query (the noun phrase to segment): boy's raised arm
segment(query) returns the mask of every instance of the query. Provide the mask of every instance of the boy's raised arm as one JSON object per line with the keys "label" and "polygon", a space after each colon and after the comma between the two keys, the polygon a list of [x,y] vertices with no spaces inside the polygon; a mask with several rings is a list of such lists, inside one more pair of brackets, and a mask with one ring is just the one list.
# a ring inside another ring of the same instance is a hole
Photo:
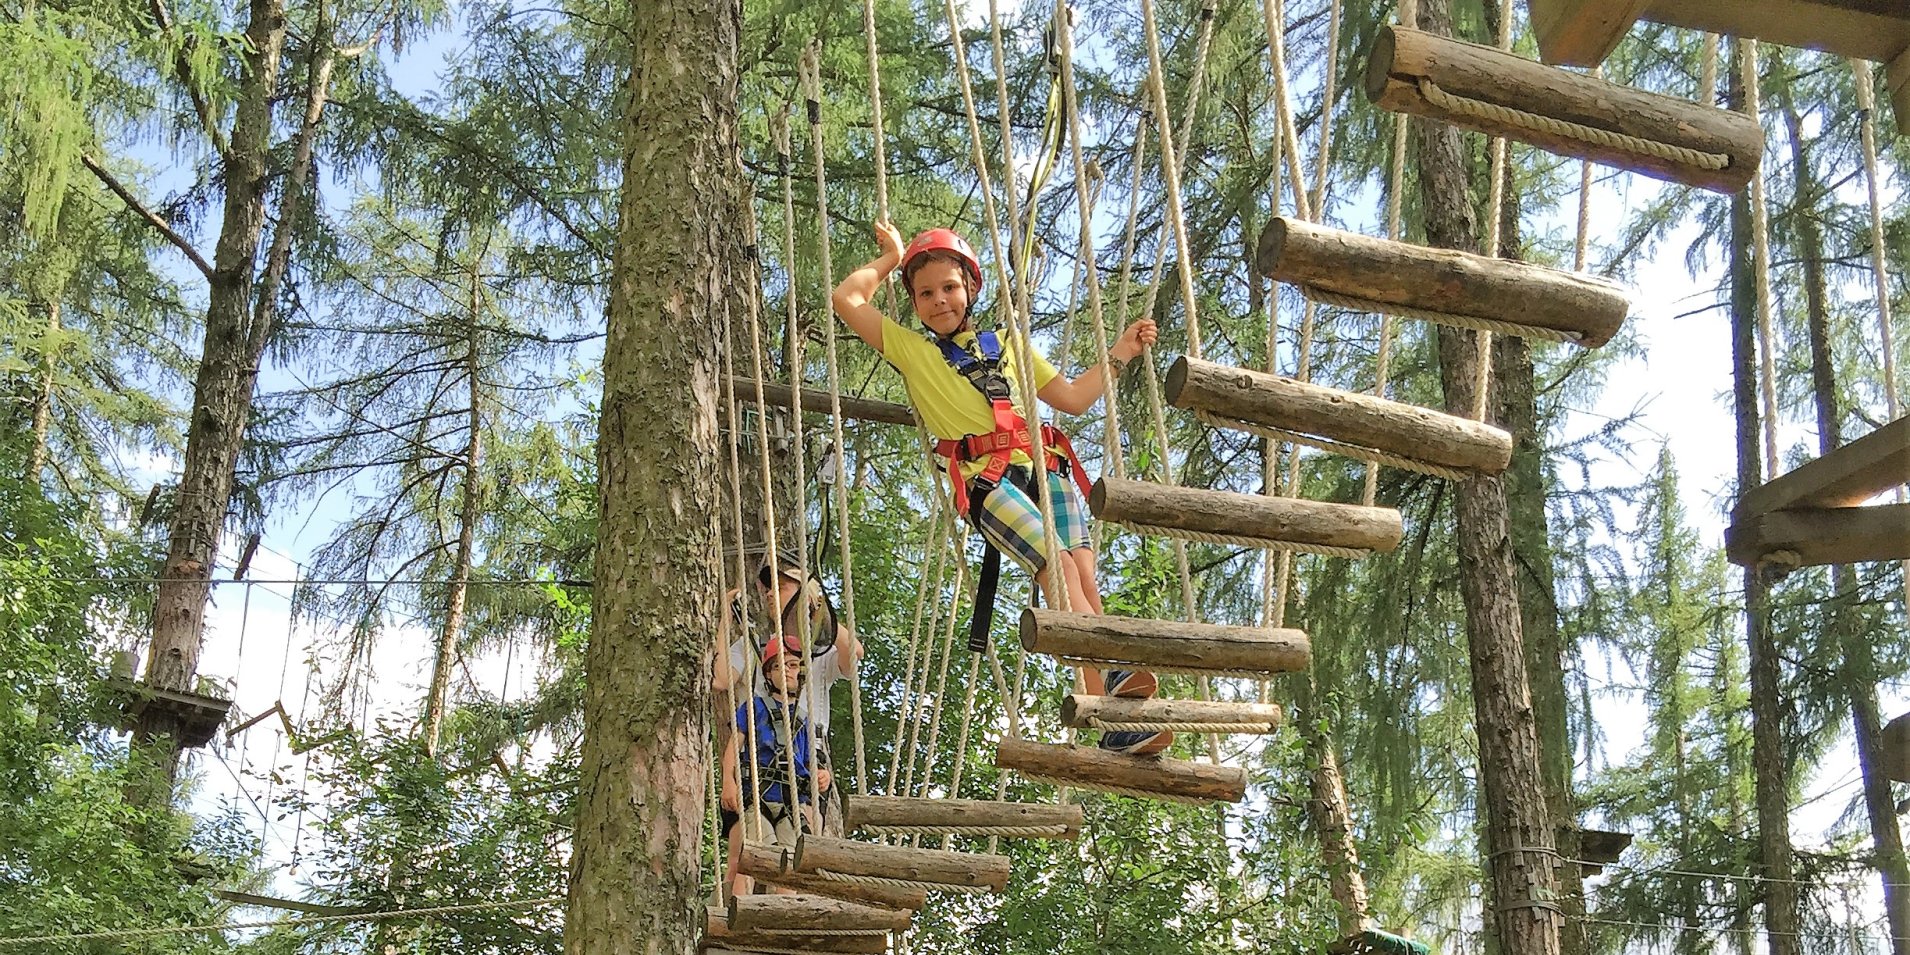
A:
{"label": "boy's raised arm", "polygon": [[851,273],[838,284],[831,296],[832,309],[863,341],[880,353],[883,346],[883,316],[871,303],[883,280],[900,264],[903,249],[901,237],[892,224],[885,220],[874,224],[880,253],[878,257]]}

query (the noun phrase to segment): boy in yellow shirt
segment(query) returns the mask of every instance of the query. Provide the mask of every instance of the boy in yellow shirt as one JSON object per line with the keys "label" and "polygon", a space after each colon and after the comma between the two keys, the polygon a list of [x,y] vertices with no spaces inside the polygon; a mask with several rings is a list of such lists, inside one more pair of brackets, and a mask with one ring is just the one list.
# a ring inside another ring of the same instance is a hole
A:
{"label": "boy in yellow shirt", "polygon": [[[980,261],[966,240],[950,229],[929,229],[904,247],[899,232],[887,220],[874,224],[880,255],[845,278],[831,295],[834,312],[860,337],[903,375],[912,403],[947,462],[958,509],[976,525],[992,548],[1010,554],[1032,574],[1050,606],[1056,605],[1056,587],[1065,587],[1071,610],[1102,613],[1094,550],[1090,544],[1083,500],[1068,487],[1071,474],[1085,493],[1086,481],[1062,431],[1044,426],[1041,437],[1051,469],[1041,482],[1032,476],[1032,439],[1028,425],[1014,409],[1020,389],[1018,362],[1025,360],[1014,343],[974,329],[970,318],[983,283]],[[1083,414],[1103,397],[1101,364],[1070,380],[1038,353],[1024,358],[1031,364],[1037,397],[1064,414]],[[915,314],[931,334],[926,336],[908,330],[871,305],[876,289],[898,267]],[[1089,671],[1083,676],[1091,693],[1135,697],[1152,697],[1157,685],[1152,674],[1139,671]],[[1158,337],[1156,322],[1143,318],[1125,328],[1107,355],[1115,376]],[[1156,755],[1172,742],[1172,733],[1107,733],[1101,737],[1101,748],[1136,755]],[[1047,566],[1036,488],[1049,495],[1061,549],[1058,571]],[[971,649],[985,636],[985,604],[992,601],[992,588],[985,583],[979,595]]]}

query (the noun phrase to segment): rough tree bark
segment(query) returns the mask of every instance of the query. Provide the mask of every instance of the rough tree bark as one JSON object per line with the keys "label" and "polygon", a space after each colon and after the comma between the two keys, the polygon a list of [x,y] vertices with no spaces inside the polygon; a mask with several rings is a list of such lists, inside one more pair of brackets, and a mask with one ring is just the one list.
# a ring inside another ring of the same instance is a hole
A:
{"label": "rough tree bark", "polygon": [[718,595],[720,480],[725,463],[717,427],[722,388],[719,342],[743,255],[742,177],[736,137],[740,0],[631,0],[623,8],[633,33],[631,74],[626,82],[623,173],[618,242],[612,268],[598,450],[600,512],[593,631],[586,653],[585,731],[565,940],[570,955],[690,955],[705,916],[699,896],[702,830],[709,765],[710,684]]}
{"label": "rough tree bark", "polygon": [[[1833,590],[1831,612],[1827,619],[1843,655],[1841,677],[1850,702],[1853,734],[1859,758],[1864,796],[1890,929],[1892,955],[1910,955],[1910,865],[1906,861],[1890,780],[1883,771],[1881,731],[1882,718],[1876,692],[1876,662],[1870,636],[1852,623],[1849,605],[1858,587],[1857,576],[1848,564],[1831,567]],[[1830,320],[1819,202],[1823,190],[1810,159],[1809,143],[1789,82],[1776,84],[1773,94],[1785,121],[1793,161],[1791,225],[1804,275],[1809,347],[1820,457],[1842,446],[1835,371],[1832,360]]]}
{"label": "rough tree bark", "polygon": [[[231,135],[222,157],[224,191],[223,216],[211,273],[203,339],[185,451],[154,612],[154,631],[145,670],[148,684],[190,691],[196,674],[212,571],[234,483],[234,471],[251,407],[259,360],[270,331],[254,318],[255,270],[265,222],[272,112],[287,24],[283,0],[253,0]],[[178,765],[177,725],[157,709],[147,711],[135,728],[135,742],[158,741],[152,753],[169,790]]]}
{"label": "rough tree bark", "polygon": [[[1551,814],[1547,809],[1523,646],[1518,588],[1514,571],[1505,489],[1501,478],[1474,477],[1456,484],[1455,506],[1462,571],[1461,588],[1466,610],[1486,825],[1487,860],[1499,950],[1509,955],[1557,955],[1560,951],[1560,920],[1557,902],[1556,852]],[[1471,251],[1479,250],[1479,227],[1472,207],[1463,137],[1456,129],[1416,119],[1411,127],[1429,245]],[[1475,406],[1479,360],[1474,332],[1443,328],[1438,331],[1441,379],[1448,410],[1465,415]],[[1425,0],[1419,8],[1419,29],[1443,35],[1452,35],[1451,9],[1447,0]]]}

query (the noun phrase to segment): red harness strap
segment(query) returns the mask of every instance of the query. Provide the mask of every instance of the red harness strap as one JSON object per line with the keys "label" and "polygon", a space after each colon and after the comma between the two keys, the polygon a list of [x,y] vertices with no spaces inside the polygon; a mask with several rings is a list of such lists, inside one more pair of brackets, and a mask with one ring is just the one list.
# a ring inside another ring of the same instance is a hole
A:
{"label": "red harness strap", "polygon": [[[997,485],[1012,462],[1012,453],[1018,450],[1032,456],[1032,441],[1027,423],[1014,409],[1012,402],[1001,399],[991,402],[996,429],[988,434],[938,440],[935,449],[937,455],[945,458],[958,512],[968,517],[971,504],[960,466],[965,461],[987,459],[987,464],[975,477]],[[1058,428],[1044,424],[1041,430],[1044,446],[1060,448],[1062,455],[1049,455],[1048,470],[1059,470],[1064,459],[1070,464],[1073,477],[1085,501],[1090,488],[1085,472],[1067,435]]]}

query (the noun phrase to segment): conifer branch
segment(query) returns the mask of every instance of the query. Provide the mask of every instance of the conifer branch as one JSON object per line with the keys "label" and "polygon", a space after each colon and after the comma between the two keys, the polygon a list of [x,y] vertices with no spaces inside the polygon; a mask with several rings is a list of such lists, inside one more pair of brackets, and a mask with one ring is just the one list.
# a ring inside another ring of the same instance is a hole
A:
{"label": "conifer branch", "polygon": [[212,281],[214,269],[185,238],[175,231],[170,225],[140,202],[123,184],[90,155],[82,153],[80,157],[83,164],[110,190],[120,197],[129,208],[155,228],[160,234],[176,247],[195,265],[208,281]]}

